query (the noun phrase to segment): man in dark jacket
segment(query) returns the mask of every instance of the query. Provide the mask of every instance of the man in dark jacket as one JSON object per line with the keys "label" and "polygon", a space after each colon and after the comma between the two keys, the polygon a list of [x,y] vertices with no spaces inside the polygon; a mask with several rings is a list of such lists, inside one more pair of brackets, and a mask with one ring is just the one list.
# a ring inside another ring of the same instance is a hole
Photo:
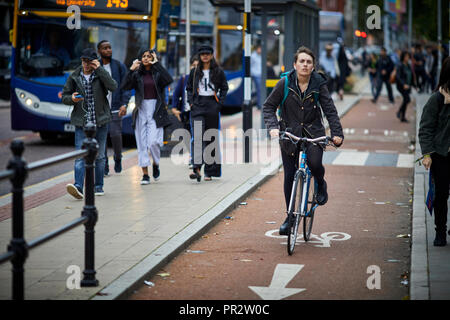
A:
{"label": "man in dark jacket", "polygon": [[[108,129],[114,153],[114,169],[116,173],[120,173],[122,170],[121,158],[122,160],[122,118],[126,113],[126,108],[131,96],[131,91],[121,89],[120,87],[127,72],[126,66],[118,60],[112,59],[112,50],[110,42],[106,40],[103,40],[98,43],[97,48],[101,58],[101,64],[103,67],[112,77],[117,83],[118,89],[113,92],[108,92],[108,101],[111,107],[112,119]],[[105,175],[109,175],[109,166],[108,161],[107,148],[105,148]]]}
{"label": "man in dark jacket", "polygon": [[[108,91],[113,91],[117,89],[117,83],[100,64],[94,49],[88,48],[83,50],[81,55],[82,65],[79,67],[69,76],[63,89],[62,100],[64,104],[74,106],[71,116],[71,122],[75,127],[75,148],[80,151],[85,136],[83,128],[89,121],[96,125],[96,134],[95,138],[99,144],[99,148],[95,162],[95,195],[99,196],[104,194],[103,187],[103,179],[105,164],[105,152],[108,124],[111,120],[111,113],[107,97]],[[68,193],[78,199],[83,199],[83,189],[85,169],[84,168],[84,158],[75,159],[75,183],[66,185]]]}
{"label": "man in dark jacket", "polygon": [[376,64],[377,73],[378,79],[376,91],[374,98],[371,101],[374,103],[376,103],[382,89],[382,84],[384,83],[388,92],[388,96],[390,103],[394,104],[394,99],[392,89],[390,82],[390,76],[394,68],[394,64],[388,55],[386,49],[383,47],[380,52],[380,56]]}

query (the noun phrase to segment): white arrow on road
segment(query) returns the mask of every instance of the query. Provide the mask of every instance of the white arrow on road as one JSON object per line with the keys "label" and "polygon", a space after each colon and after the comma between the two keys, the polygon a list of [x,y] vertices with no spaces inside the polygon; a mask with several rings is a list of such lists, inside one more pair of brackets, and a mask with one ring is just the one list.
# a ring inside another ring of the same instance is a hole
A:
{"label": "white arrow on road", "polygon": [[301,288],[286,288],[286,286],[305,265],[293,264],[278,264],[275,269],[270,285],[268,287],[250,286],[248,287],[257,294],[264,300],[280,300],[292,295],[299,293],[307,289]]}

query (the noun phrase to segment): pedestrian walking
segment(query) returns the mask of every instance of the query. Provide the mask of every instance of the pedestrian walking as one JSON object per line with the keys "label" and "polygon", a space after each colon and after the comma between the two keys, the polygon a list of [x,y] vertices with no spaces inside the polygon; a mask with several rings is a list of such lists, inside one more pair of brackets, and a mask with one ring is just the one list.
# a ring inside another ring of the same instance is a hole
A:
{"label": "pedestrian walking", "polygon": [[262,74],[261,59],[262,59],[261,54],[261,45],[257,44],[259,45],[256,45],[252,53],[250,58],[251,60],[251,75],[256,91],[257,97],[257,101],[256,105],[258,109],[261,109],[261,78]]}
{"label": "pedestrian walking", "polygon": [[[171,76],[158,60],[155,50],[144,49],[133,62],[122,85],[123,90],[135,89],[135,102],[136,106],[132,114],[132,126],[135,132],[135,136],[138,153],[138,164],[142,170],[143,176],[140,182],[143,186],[150,183],[150,178],[148,172],[148,168],[152,163],[152,175],[155,181],[159,180],[160,176],[160,170],[159,166],[161,151],[160,149],[163,145],[164,127],[170,125],[170,121],[165,102],[165,89],[173,80]],[[150,154],[153,161],[150,160]]]}
{"label": "pedestrian walking", "polygon": [[396,68],[396,83],[397,89],[401,94],[403,99],[400,107],[396,114],[398,119],[402,122],[408,122],[405,116],[406,112],[407,106],[411,100],[410,98],[411,88],[414,84],[413,77],[413,73],[410,64],[410,53],[406,51],[402,51],[400,58],[401,62]]}
{"label": "pedestrian walking", "polygon": [[[193,135],[194,139],[192,152],[193,164],[193,173],[190,174],[190,179],[195,179],[201,182],[201,169],[204,163],[204,181],[210,181],[212,177],[221,177],[221,169],[219,143],[220,112],[225,100],[228,89],[228,85],[224,71],[218,65],[213,56],[213,48],[205,44],[199,48],[198,54],[200,58],[198,66],[191,70],[186,88],[188,101],[191,107],[191,123],[193,126]],[[210,129],[216,130],[209,142],[204,137],[204,133]],[[204,154],[206,148],[211,151],[209,155]]]}
{"label": "pedestrian walking", "polygon": [[325,46],[325,51],[322,51],[320,58],[320,66],[326,74],[327,78],[327,84],[330,95],[336,90],[337,86],[337,80],[338,74],[337,61],[333,54],[333,45],[330,43]]}
{"label": "pedestrian walking", "polygon": [[[186,86],[189,78],[189,73],[179,78],[176,87],[173,93],[172,101],[172,105],[171,109],[173,113],[177,118],[183,125],[184,129],[189,131],[191,138],[193,135],[191,125],[191,113],[190,106],[187,100]],[[197,67],[199,60],[198,55],[193,55],[190,60],[190,70]],[[192,159],[191,155],[189,165],[191,170],[193,168]],[[190,150],[192,150],[192,138],[189,144]]]}
{"label": "pedestrian walking", "polygon": [[418,136],[423,158],[422,163],[427,170],[430,169],[430,174],[434,180],[435,196],[433,203],[434,217],[436,235],[433,244],[436,246],[445,246],[447,242],[446,240],[448,207],[447,203],[449,195],[450,179],[450,57],[447,57],[443,63],[439,79],[438,90],[434,92],[428,100],[423,109]]}
{"label": "pedestrian walking", "polygon": [[376,64],[377,74],[377,83],[376,92],[374,97],[371,101],[375,104],[381,92],[383,83],[384,83],[388,92],[388,96],[390,103],[394,104],[394,99],[391,85],[390,80],[390,76],[394,69],[394,65],[392,61],[388,55],[386,50],[383,46],[380,51],[380,55],[378,60]]}
{"label": "pedestrian walking", "polygon": [[417,84],[419,91],[419,93],[422,93],[425,89],[425,88],[427,81],[427,76],[425,70],[425,58],[422,51],[422,47],[420,44],[416,44],[414,54],[414,71],[416,76]]}
{"label": "pedestrian walking", "polygon": [[[95,184],[94,189],[95,195],[99,196],[104,195],[103,182],[105,163],[105,153],[108,125],[111,120],[110,104],[107,102],[108,91],[113,91],[117,89],[117,83],[101,65],[94,48],[87,48],[82,51],[81,58],[82,65],[75,70],[68,78],[63,89],[62,100],[64,104],[74,106],[71,116],[71,124],[75,126],[75,149],[80,151],[85,135],[83,128],[89,121],[96,125],[96,134],[95,139],[97,140],[99,147],[95,163]],[[67,192],[77,199],[83,199],[83,192],[85,169],[85,163],[83,157],[75,160],[74,172],[75,182],[66,186]]]}
{"label": "pedestrian walking", "polygon": [[339,74],[337,82],[338,83],[337,87],[337,91],[341,101],[342,99],[343,101],[344,87],[347,78],[351,73],[351,69],[349,65],[347,56],[345,52],[345,46],[343,40],[340,38],[338,38],[339,47],[338,51],[337,60],[339,68]]}
{"label": "pedestrian walking", "polygon": [[[342,127],[333,101],[328,90],[326,77],[322,74],[314,71],[315,61],[314,53],[306,47],[300,47],[294,55],[294,70],[290,71],[286,78],[281,79],[276,85],[264,104],[263,109],[265,124],[273,138],[278,137],[280,129],[291,128],[294,135],[303,137],[316,138],[325,135],[325,130],[322,120],[321,108],[330,125],[332,142],[339,147],[343,142],[344,137]],[[325,171],[322,163],[323,149],[320,145],[308,144],[306,152],[308,165],[318,185],[317,201],[319,205],[324,205],[328,200],[327,185],[324,177]],[[281,152],[284,171],[284,192],[286,205],[288,209],[294,176],[297,169],[299,153],[298,144],[293,152],[281,148]],[[276,111],[284,99],[284,89],[286,79],[288,83],[288,93],[281,108],[281,121],[277,121]],[[280,227],[280,235],[288,235],[288,217]]]}
{"label": "pedestrian walking", "polygon": [[373,96],[374,97],[375,97],[378,80],[377,77],[377,71],[376,66],[377,60],[377,56],[373,51],[369,56],[367,63],[367,68],[369,76],[369,78],[371,86],[371,92]]}
{"label": "pedestrian walking", "polygon": [[[97,44],[97,49],[101,59],[100,63],[116,82],[119,88],[113,92],[108,92],[108,100],[112,115],[112,120],[108,125],[108,131],[113,149],[114,155],[114,171],[119,174],[122,170],[122,117],[127,113],[127,106],[131,96],[131,91],[123,90],[121,86],[127,72],[126,66],[121,62],[112,58],[112,50],[111,43],[106,40],[102,40]],[[105,148],[105,176],[109,175],[109,163],[108,159],[107,148]]]}

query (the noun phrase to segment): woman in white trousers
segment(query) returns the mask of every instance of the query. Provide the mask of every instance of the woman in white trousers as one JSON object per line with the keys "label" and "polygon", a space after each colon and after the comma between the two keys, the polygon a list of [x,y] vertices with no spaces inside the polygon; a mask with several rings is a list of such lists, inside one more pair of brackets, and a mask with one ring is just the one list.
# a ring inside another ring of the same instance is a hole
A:
{"label": "woman in white trousers", "polygon": [[170,124],[164,97],[165,91],[165,87],[170,84],[173,80],[169,73],[158,61],[155,51],[146,49],[139,56],[140,58],[135,60],[126,76],[122,88],[126,90],[135,89],[135,101],[136,105],[132,117],[133,121],[132,125],[135,131],[135,135],[138,152],[138,165],[142,168],[143,176],[140,184],[150,184],[150,178],[148,172],[148,167],[152,164],[153,170],[152,174],[155,181],[159,180],[160,172],[159,166],[160,158],[160,149],[163,145],[163,141],[164,127]]}

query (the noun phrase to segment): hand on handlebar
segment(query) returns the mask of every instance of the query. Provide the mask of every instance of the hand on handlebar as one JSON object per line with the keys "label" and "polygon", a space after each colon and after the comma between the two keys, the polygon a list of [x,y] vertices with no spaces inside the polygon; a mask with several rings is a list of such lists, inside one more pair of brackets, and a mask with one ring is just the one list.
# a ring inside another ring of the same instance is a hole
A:
{"label": "hand on handlebar", "polygon": [[271,129],[269,132],[269,133],[272,139],[273,138],[278,138],[280,133],[279,129]]}
{"label": "hand on handlebar", "polygon": [[340,137],[336,136],[335,135],[332,139],[333,144],[337,147],[341,146],[342,142],[343,144],[343,139]]}

